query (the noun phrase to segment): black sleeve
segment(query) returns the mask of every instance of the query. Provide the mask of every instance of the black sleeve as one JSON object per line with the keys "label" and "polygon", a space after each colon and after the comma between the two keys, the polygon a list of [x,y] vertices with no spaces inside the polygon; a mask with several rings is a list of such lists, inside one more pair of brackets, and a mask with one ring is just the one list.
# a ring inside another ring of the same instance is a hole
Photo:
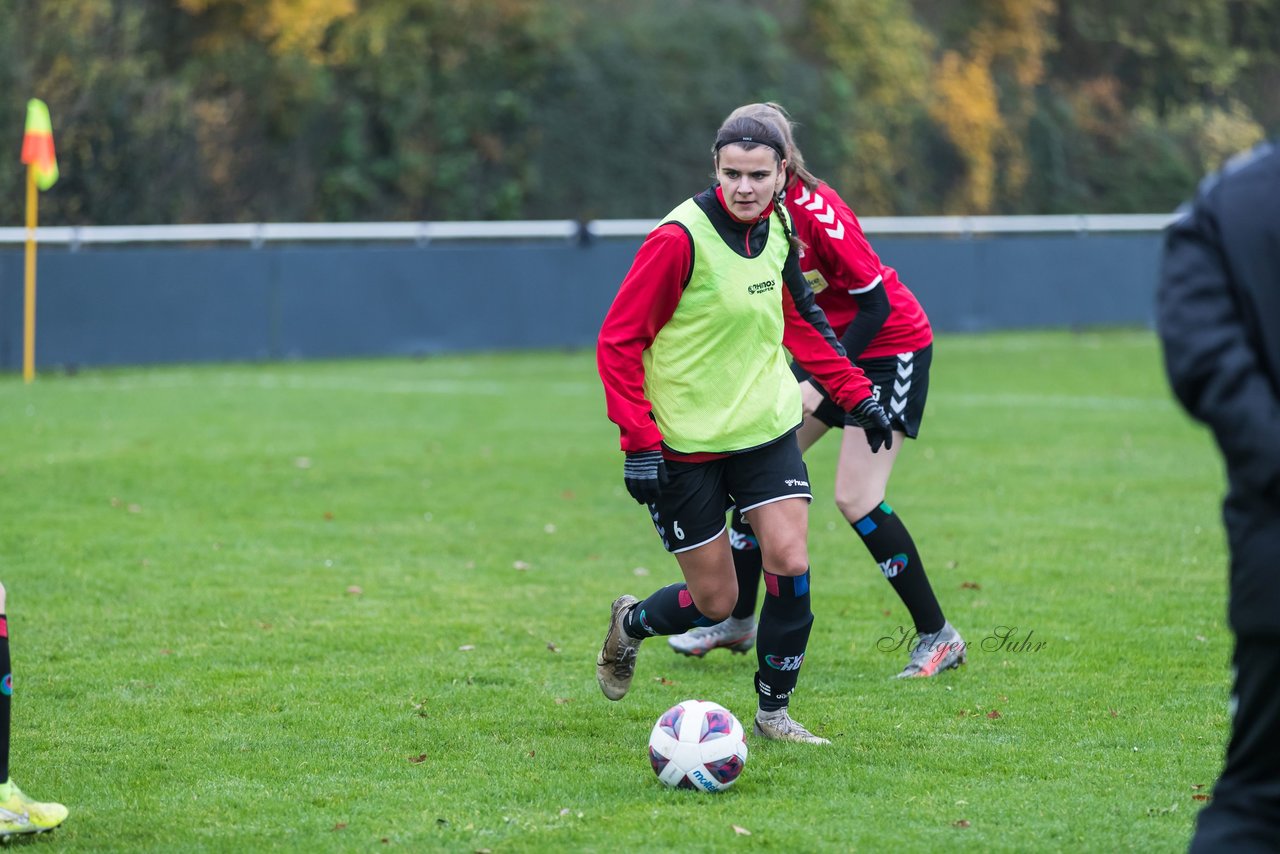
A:
{"label": "black sleeve", "polygon": [[1261,364],[1242,315],[1230,265],[1224,255],[1219,222],[1211,196],[1202,197],[1167,230],[1157,292],[1157,325],[1163,348],[1166,371],[1175,395],[1191,416],[1209,426],[1220,446],[1232,478],[1253,491],[1280,495],[1280,446],[1275,428],[1280,424],[1280,402]]}
{"label": "black sleeve", "polygon": [[851,359],[857,359],[864,352],[890,315],[891,307],[882,282],[869,290],[854,295],[858,306],[858,311],[842,337],[841,342]]}
{"label": "black sleeve", "polygon": [[847,357],[848,353],[836,337],[825,314],[816,302],[814,294],[800,268],[798,255],[793,248],[789,253],[783,268],[783,279],[792,296],[797,311],[803,319],[818,330],[837,353]]}

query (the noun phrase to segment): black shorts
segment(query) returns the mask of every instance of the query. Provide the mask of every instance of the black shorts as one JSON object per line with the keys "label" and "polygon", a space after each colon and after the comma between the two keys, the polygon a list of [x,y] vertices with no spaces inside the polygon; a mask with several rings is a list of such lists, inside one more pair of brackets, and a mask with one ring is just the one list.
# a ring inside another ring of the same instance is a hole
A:
{"label": "black shorts", "polygon": [[[873,396],[885,409],[895,430],[900,430],[909,438],[917,438],[922,420],[927,396],[932,350],[931,344],[918,351],[891,356],[856,360],[854,364],[866,374],[873,386]],[[823,391],[823,400],[813,416],[831,428],[843,428],[845,412]],[[798,381],[807,380],[810,375],[794,361],[791,369]]]}
{"label": "black shorts", "polygon": [[654,525],[666,549],[673,553],[688,551],[711,542],[726,529],[725,512],[736,505],[743,512],[775,501],[796,497],[813,500],[806,467],[793,431],[768,445],[715,460],[695,463],[666,460],[669,479],[658,502],[649,506]]}

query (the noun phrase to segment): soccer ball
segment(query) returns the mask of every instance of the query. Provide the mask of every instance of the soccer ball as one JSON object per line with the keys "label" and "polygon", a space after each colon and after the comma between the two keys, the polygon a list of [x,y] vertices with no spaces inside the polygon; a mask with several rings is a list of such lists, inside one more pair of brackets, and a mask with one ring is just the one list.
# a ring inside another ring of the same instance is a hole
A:
{"label": "soccer ball", "polygon": [[649,755],[652,766],[660,781],[668,786],[712,792],[722,791],[732,785],[744,768],[748,752],[741,723],[724,707],[710,701],[686,700],[665,711],[653,728],[649,741]]}

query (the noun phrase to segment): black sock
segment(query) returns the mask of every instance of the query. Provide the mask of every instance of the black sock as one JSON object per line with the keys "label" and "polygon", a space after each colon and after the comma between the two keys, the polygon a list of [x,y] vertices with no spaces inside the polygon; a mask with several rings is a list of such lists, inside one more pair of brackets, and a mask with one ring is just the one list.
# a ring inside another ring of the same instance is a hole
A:
{"label": "black sock", "polygon": [[889,505],[883,503],[852,525],[911,615],[917,634],[927,634],[940,630],[946,622],[940,605],[933,591],[911,535]]}
{"label": "black sock", "polygon": [[732,617],[739,619],[751,618],[755,615],[759,584],[762,568],[762,558],[758,542],[750,526],[735,507],[730,528],[730,540],[739,592],[737,603],[732,612]]}
{"label": "black sock", "polygon": [[5,614],[0,614],[0,724],[0,784],[9,781],[12,678],[7,623]]}
{"label": "black sock", "polygon": [[779,576],[764,571],[766,593],[761,610],[757,639],[758,670],[756,676],[756,686],[761,711],[772,711],[786,707],[796,686],[813,620],[809,591],[810,573],[795,577]]}
{"label": "black sock", "polygon": [[656,635],[671,635],[680,634],[697,625],[706,625],[710,623],[697,609],[685,583],[679,583],[667,586],[653,593],[631,610],[623,624],[624,631],[633,638],[643,638]]}

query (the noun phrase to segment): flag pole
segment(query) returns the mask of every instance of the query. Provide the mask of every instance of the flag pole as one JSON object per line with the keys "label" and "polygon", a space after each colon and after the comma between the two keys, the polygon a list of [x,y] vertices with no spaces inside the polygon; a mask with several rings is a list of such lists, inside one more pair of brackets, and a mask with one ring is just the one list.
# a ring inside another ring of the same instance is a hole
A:
{"label": "flag pole", "polygon": [[27,172],[26,223],[24,293],[24,347],[23,374],[24,382],[28,384],[33,381],[35,370],[34,352],[35,334],[35,303],[36,233],[38,197],[35,170],[35,164],[28,164]]}

